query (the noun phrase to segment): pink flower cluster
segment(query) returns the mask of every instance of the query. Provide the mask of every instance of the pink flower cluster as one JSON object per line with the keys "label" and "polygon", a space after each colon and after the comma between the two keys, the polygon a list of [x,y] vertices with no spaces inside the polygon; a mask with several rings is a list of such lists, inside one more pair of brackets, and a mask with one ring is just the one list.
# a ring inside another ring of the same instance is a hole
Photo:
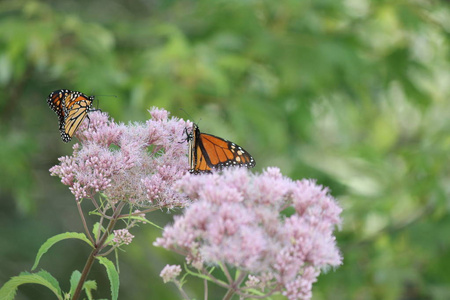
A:
{"label": "pink flower cluster", "polygon": [[180,275],[181,271],[181,267],[178,265],[166,265],[160,273],[160,277],[162,277],[165,284],[166,283],[174,280]]}
{"label": "pink flower cluster", "polygon": [[213,174],[194,176],[187,174],[178,182],[179,189],[194,201],[185,211],[183,215],[176,217],[173,225],[165,227],[162,237],[157,239],[154,244],[177,252],[187,256],[187,261],[200,270],[206,265],[217,265],[224,264],[249,272],[248,281],[242,291],[251,286],[267,293],[276,288],[290,299],[310,299],[312,286],[321,270],[340,265],[342,261],[333,233],[336,226],[340,224],[341,209],[325,188],[310,180],[293,181],[282,176],[278,168],[269,168],[261,174],[252,174],[247,169],[237,168]]}
{"label": "pink flower cluster", "polygon": [[114,230],[113,233],[114,234],[113,243],[117,244],[118,245],[123,245],[121,244],[129,245],[134,237],[127,229],[121,229],[117,230]]}
{"label": "pink flower cluster", "polygon": [[125,201],[137,207],[165,207],[169,208],[187,205],[187,198],[173,189],[173,183],[184,175],[189,167],[186,157],[187,149],[186,143],[182,143],[185,128],[193,125],[176,118],[169,118],[169,113],[161,109],[153,108],[150,112],[152,118],[145,123],[119,124],[108,118],[106,113],[95,112],[89,113],[89,123],[85,120],[76,133],[81,143],[73,146],[74,151],[72,155],[59,158],[60,164],[55,166],[50,169],[52,175],[60,177],[63,184],[68,185],[77,200],[94,197],[95,194],[100,193],[113,203]]}

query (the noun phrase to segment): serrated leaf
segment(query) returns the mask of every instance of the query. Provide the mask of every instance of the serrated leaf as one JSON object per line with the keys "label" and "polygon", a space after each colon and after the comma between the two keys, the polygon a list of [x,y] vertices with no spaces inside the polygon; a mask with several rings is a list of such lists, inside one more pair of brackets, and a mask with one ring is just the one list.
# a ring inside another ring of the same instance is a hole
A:
{"label": "serrated leaf", "polygon": [[[71,297],[74,293],[81,277],[81,273],[77,270],[75,270],[72,274],[70,281],[70,295]],[[84,282],[83,287],[89,300],[93,299],[91,290],[92,291],[97,289],[97,285],[95,281],[91,280],[89,280]]]}
{"label": "serrated leaf", "polygon": [[[17,287],[21,284],[24,284],[17,281],[19,281],[18,277],[13,277],[3,285],[0,289],[0,299],[9,300],[15,299],[14,298],[17,291]],[[28,282],[23,282],[26,283]]]}
{"label": "serrated leaf", "polygon": [[119,276],[114,265],[112,261],[111,261],[105,257],[97,257],[97,258],[101,264],[105,266],[109,280],[110,280],[111,290],[111,296],[112,300],[116,300],[118,299],[119,285]]}
{"label": "serrated leaf", "polygon": [[109,235],[105,241],[105,245],[111,244],[109,243],[114,239],[115,235],[112,233],[113,234],[109,234]]}
{"label": "serrated leaf", "polygon": [[91,280],[89,280],[84,283],[83,287],[89,300],[93,300],[92,294],[92,290],[96,290],[97,289],[97,285],[95,281]]}
{"label": "serrated leaf", "polygon": [[99,239],[99,235],[101,232],[100,230],[99,232],[100,223],[98,222],[94,224],[92,231],[94,235],[95,240],[98,241]]}
{"label": "serrated leaf", "polygon": [[45,254],[49,249],[51,247],[56,243],[62,240],[74,238],[72,239],[79,239],[86,242],[87,243],[92,247],[93,247],[92,243],[89,240],[83,233],[70,232],[66,232],[66,233],[59,234],[48,239],[40,248],[36,257],[36,259],[32,269],[33,270],[36,268],[43,254]]}
{"label": "serrated leaf", "polygon": [[80,279],[81,278],[81,274],[78,270],[74,270],[72,274],[70,280],[70,295],[73,295]]}
{"label": "serrated leaf", "polygon": [[58,282],[49,272],[42,270],[36,273],[23,272],[18,276],[13,277],[3,285],[0,289],[0,299],[5,300],[10,300],[14,299],[18,287],[23,284],[27,284],[31,283],[38,284],[42,285],[50,289],[56,296],[59,300],[63,300],[63,296]]}

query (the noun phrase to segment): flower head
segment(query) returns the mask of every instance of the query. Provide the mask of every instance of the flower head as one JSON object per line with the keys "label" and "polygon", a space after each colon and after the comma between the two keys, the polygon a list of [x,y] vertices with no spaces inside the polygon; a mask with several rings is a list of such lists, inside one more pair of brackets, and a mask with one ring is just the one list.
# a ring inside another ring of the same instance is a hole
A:
{"label": "flower head", "polygon": [[183,206],[187,204],[187,198],[173,189],[173,183],[182,177],[188,168],[186,156],[186,144],[181,143],[183,132],[190,124],[177,118],[169,118],[169,113],[165,110],[153,108],[150,112],[153,118],[144,124],[136,123],[127,125],[115,123],[106,113],[95,112],[89,113],[89,123],[85,121],[76,132],[81,143],[73,145],[73,155],[59,158],[60,164],[50,169],[52,175],[60,177],[63,184],[68,185],[77,200],[84,198],[91,198],[100,193],[113,203],[125,201],[136,207],[168,207]]}
{"label": "flower head", "polygon": [[114,235],[113,242],[114,243],[118,245],[123,245],[121,244],[129,245],[134,237],[127,229],[118,229],[120,230],[115,230],[113,231]]}
{"label": "flower head", "polygon": [[160,277],[162,277],[165,284],[166,283],[175,280],[177,276],[181,273],[181,267],[178,265],[166,265],[160,273]]}
{"label": "flower head", "polygon": [[[176,218],[174,224],[165,228],[162,237],[156,240],[155,245],[183,253],[187,256],[188,262],[194,264],[197,269],[203,264],[225,264],[246,271],[252,275],[247,284],[254,287],[277,286],[282,287],[285,295],[290,299],[310,299],[312,286],[321,270],[330,266],[337,266],[341,264],[342,259],[337,248],[333,233],[335,226],[339,225],[341,209],[333,198],[328,194],[328,190],[309,180],[295,181],[282,176],[278,168],[270,168],[257,176],[244,169],[228,169],[220,173],[198,176],[186,175],[176,184],[193,202],[185,211],[183,215]],[[280,213],[289,206],[293,206],[295,213],[286,217]]]}

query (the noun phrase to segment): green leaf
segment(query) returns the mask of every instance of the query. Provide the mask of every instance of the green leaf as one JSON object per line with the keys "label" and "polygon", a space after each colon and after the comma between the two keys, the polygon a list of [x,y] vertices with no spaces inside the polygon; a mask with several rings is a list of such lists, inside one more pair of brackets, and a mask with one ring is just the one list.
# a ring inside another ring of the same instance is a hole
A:
{"label": "green leaf", "polygon": [[59,234],[55,236],[48,239],[40,248],[36,257],[36,259],[32,269],[33,270],[36,268],[43,254],[45,254],[49,249],[52,246],[56,243],[62,240],[73,238],[75,239],[79,239],[86,242],[87,243],[93,248],[94,247],[90,241],[89,240],[85,235],[81,233],[71,232],[67,232],[65,233]]}
{"label": "green leaf", "polygon": [[14,299],[18,287],[23,284],[32,283],[39,284],[44,286],[50,289],[56,296],[59,300],[63,300],[63,296],[58,282],[49,272],[42,270],[36,273],[23,272],[18,276],[13,277],[7,282],[3,286],[0,290],[0,299],[5,300],[10,300]]}
{"label": "green leaf", "polygon": [[114,238],[115,237],[113,233],[109,234],[109,235],[105,241],[105,245],[109,245]]}
{"label": "green leaf", "polygon": [[94,235],[95,240],[97,241],[99,240],[99,236],[102,230],[99,231],[100,223],[98,222],[94,224],[92,231]]}
{"label": "green leaf", "polygon": [[[81,277],[81,273],[77,270],[75,270],[72,274],[70,281],[70,291],[69,295],[70,295],[69,299],[71,298],[74,293]],[[93,300],[92,294],[92,290],[96,290],[97,286],[96,282],[92,280],[89,280],[84,282],[83,287],[89,300]]]}
{"label": "green leaf", "polygon": [[119,219],[130,219],[140,221],[144,223],[146,223],[152,225],[157,228],[162,230],[163,228],[152,222],[143,217],[137,216],[125,216]]}
{"label": "green leaf", "polygon": [[80,279],[81,278],[81,274],[78,270],[74,270],[72,274],[70,280],[70,295],[73,295]]}
{"label": "green leaf", "polygon": [[117,271],[120,275],[119,257],[118,256],[118,248],[115,248],[114,250],[116,265]]}
{"label": "green leaf", "polygon": [[84,283],[83,287],[89,300],[93,300],[92,294],[92,290],[96,290],[97,289],[97,285],[95,281],[91,280],[89,280]]}
{"label": "green leaf", "polygon": [[111,261],[105,257],[97,257],[97,258],[101,264],[105,266],[109,280],[110,280],[111,288],[111,294],[112,300],[116,300],[118,299],[119,285],[119,276],[114,265],[112,261]]}
{"label": "green leaf", "polygon": [[[198,272],[194,272],[190,270],[186,264],[184,264],[184,269],[185,269],[187,273],[191,275],[205,280],[210,281],[212,282],[211,278]],[[222,283],[220,284],[226,285],[227,283],[223,281],[219,280],[215,281],[218,282]],[[211,274],[214,270],[216,268],[212,267],[208,273],[210,273]]]}
{"label": "green leaf", "polygon": [[265,293],[253,288],[248,288],[250,289],[246,289],[244,290],[248,293],[251,293],[255,295],[262,296],[265,294]]}

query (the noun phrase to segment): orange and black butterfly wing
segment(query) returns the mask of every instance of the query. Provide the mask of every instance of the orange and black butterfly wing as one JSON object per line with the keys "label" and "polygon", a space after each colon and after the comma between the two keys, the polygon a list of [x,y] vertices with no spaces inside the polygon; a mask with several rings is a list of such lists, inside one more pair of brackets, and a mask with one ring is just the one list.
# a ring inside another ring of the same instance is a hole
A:
{"label": "orange and black butterfly wing", "polygon": [[47,99],[47,102],[50,108],[57,114],[59,121],[59,129],[61,130],[64,126],[65,114],[66,116],[67,111],[65,108],[64,100],[65,102],[66,97],[72,93],[72,91],[68,90],[58,90],[51,92]]}
{"label": "orange and black butterfly wing", "polygon": [[199,173],[197,169],[203,169],[204,171],[208,171],[210,170],[207,164],[205,165],[203,164],[207,163],[202,159],[201,155],[201,151],[198,146],[199,144],[199,140],[200,132],[197,126],[194,123],[192,133],[188,133],[187,129],[186,128],[187,139],[189,146],[189,150],[188,157],[190,166],[190,170],[188,170],[192,173]]}
{"label": "orange and black butterfly wing", "polygon": [[191,139],[190,159],[191,171],[193,173],[208,172],[212,169],[220,169],[232,166],[246,167],[250,168],[255,166],[255,161],[249,153],[237,144],[213,135],[201,133],[196,125],[194,125],[193,132]]}
{"label": "orange and black butterfly wing", "polygon": [[59,121],[59,129],[61,133],[61,137],[64,142],[69,142],[77,129],[86,116],[92,104],[94,97],[92,96],[87,96],[80,92],[63,89],[54,91],[48,96],[47,101],[50,108],[58,115]]}
{"label": "orange and black butterfly wing", "polygon": [[67,110],[64,122],[62,127],[60,127],[61,135],[63,142],[69,142],[76,131],[81,124],[84,119],[89,111],[93,101],[93,96],[87,96],[82,93],[78,92],[74,92],[67,96],[65,100],[65,107]]}

